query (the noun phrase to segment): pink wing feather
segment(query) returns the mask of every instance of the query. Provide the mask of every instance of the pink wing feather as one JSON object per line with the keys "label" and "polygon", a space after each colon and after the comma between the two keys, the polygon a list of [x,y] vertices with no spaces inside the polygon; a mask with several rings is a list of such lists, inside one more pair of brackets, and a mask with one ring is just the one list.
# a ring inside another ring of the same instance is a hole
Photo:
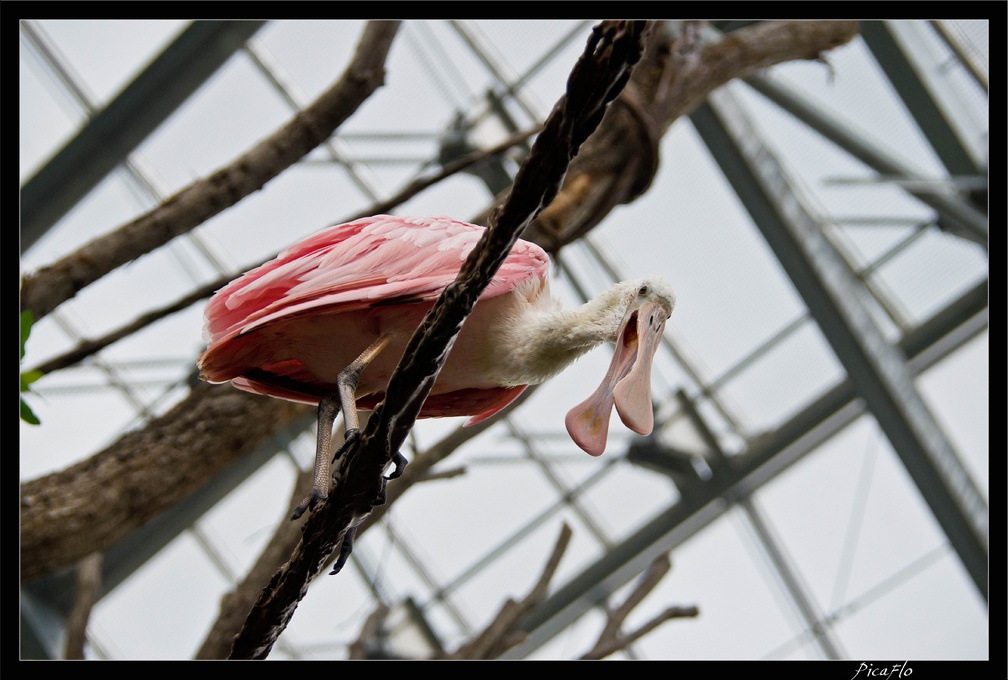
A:
{"label": "pink wing feather", "polygon": [[[210,346],[279,318],[313,309],[325,308],[329,311],[349,311],[392,301],[433,301],[457,275],[465,258],[484,232],[484,228],[447,218],[412,218],[378,215],[327,228],[286,249],[273,260],[245,274],[220,290],[207,305],[204,339]],[[548,255],[535,244],[519,240],[482,295],[482,299],[502,294],[529,280],[544,280],[548,271]]]}
{"label": "pink wing feather", "polygon": [[[432,302],[456,277],[463,262],[484,232],[484,228],[448,218],[414,218],[380,215],[329,227],[287,248],[275,258],[226,285],[208,302],[203,336],[209,347],[199,362],[202,369],[209,354],[226,352],[230,339],[281,318],[313,311],[330,313],[356,310],[382,304],[428,301]],[[421,417],[474,414],[466,424],[478,423],[506,407],[524,391],[525,386],[489,389],[465,389],[445,394],[433,394],[423,406]],[[532,283],[527,293],[540,292],[548,273],[549,258],[537,245],[519,239],[480,298],[487,299]],[[316,403],[318,397],[302,388],[260,383],[244,376],[230,378],[233,385],[244,390],[307,403]],[[270,366],[271,370],[295,378],[298,366]],[[361,407],[370,408],[384,395],[371,395],[358,402]]]}

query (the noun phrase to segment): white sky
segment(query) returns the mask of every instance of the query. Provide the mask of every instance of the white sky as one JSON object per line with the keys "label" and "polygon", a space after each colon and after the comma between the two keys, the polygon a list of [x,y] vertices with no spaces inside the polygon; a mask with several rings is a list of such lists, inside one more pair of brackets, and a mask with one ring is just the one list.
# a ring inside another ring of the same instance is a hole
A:
{"label": "white sky", "polygon": [[[988,658],[988,610],[875,421],[864,417],[755,494],[754,500],[821,611],[838,613],[833,632],[847,658]],[[663,139],[660,173],[646,196],[615,211],[592,237],[627,277],[658,273],[673,283],[679,300],[668,331],[714,379],[768,338],[805,313],[804,305],[687,121],[679,121]],[[276,458],[97,605],[91,624],[92,655],[114,658],[191,658],[213,620],[229,579],[242,576],[285,509],[295,469],[289,457]],[[745,512],[735,508],[672,553],[672,571],[629,622],[631,626],[671,604],[697,604],[701,617],[667,624],[633,647],[638,658],[821,658],[763,556]],[[140,423],[136,403],[162,414],[185,394],[182,382],[200,349],[201,308],[196,306],[110,348],[101,357],[132,390],[134,404],[92,364],[44,378],[30,400],[43,426],[20,426],[22,481],[84,459]],[[438,583],[452,583],[484,554],[551,507],[558,492],[525,456],[513,433],[500,424],[448,461],[469,466],[465,477],[419,486],[395,505],[390,525]],[[506,596],[521,596],[537,577],[564,518],[576,532],[557,579],[561,584],[602,554],[592,528],[615,544],[677,497],[666,479],[627,465],[617,465],[581,496],[582,512],[557,511],[490,567],[456,586],[453,609],[435,604],[427,616],[450,645],[465,637],[464,625],[480,626]],[[241,53],[147,140],[132,158],[166,195],[210,173],[287,120],[291,111]],[[406,23],[395,40],[385,86],[339,131],[344,135],[390,131],[437,132],[495,83],[445,22]],[[195,232],[236,270],[370,204],[365,192],[334,165],[301,164]],[[25,365],[34,365],[72,346],[70,331],[96,337],[216,276],[192,241],[183,239],[103,279],[39,324],[28,345]],[[358,541],[356,565],[335,578],[322,576],[299,607],[273,656],[342,657],[372,605],[362,571],[376,578],[392,600],[411,595],[426,603],[430,589],[378,526]],[[833,76],[819,63],[789,64],[770,73],[797,88],[931,177],[941,169],[859,40],[830,54]],[[929,210],[889,187],[829,184],[830,179],[873,175],[752,92],[732,87],[785,165],[825,215],[927,219]],[[784,345],[725,386],[723,395],[752,434],[772,427],[834,384],[843,373],[818,331],[808,321]],[[46,21],[39,22],[97,106],[106,101],[187,24],[177,21]],[[918,388],[984,494],[989,493],[988,344],[986,331],[918,380]],[[931,231],[882,272],[882,280],[911,318],[918,321],[988,275],[984,252],[952,236]],[[595,387],[610,358],[601,347],[538,392],[513,418],[518,429],[550,445],[561,484],[570,489],[597,474],[608,461],[580,455],[563,433],[563,413]],[[281,22],[261,29],[254,43],[281,63],[305,102],[315,96],[342,72],[360,33],[360,22]],[[20,177],[23,182],[73,135],[85,114],[44,71],[22,36],[20,72]],[[33,270],[153,206],[117,171],[22,258],[22,270]],[[575,22],[475,22],[511,74],[524,74]],[[428,190],[397,212],[470,218],[486,206],[486,188],[467,175]],[[557,98],[587,34],[587,28],[528,83],[527,97],[541,117]],[[602,619],[595,611],[535,653],[538,658],[570,658],[589,649]],[[906,227],[850,226],[841,235],[856,254],[869,259],[908,235]],[[432,141],[384,143],[357,140],[344,149],[355,157],[432,155]],[[670,355],[659,355],[653,380],[656,400],[693,383]],[[387,197],[408,180],[417,166],[373,163],[370,176],[374,190]],[[604,285],[590,256],[578,245],[562,256],[594,294]],[[415,430],[420,446],[430,445],[458,423],[422,422]],[[618,455],[630,437],[616,419],[608,450]],[[291,447],[303,466],[314,453],[309,433]],[[576,296],[561,276],[555,290],[570,304]],[[208,542],[217,550],[217,564],[204,552]],[[442,75],[430,79],[428,62]]]}

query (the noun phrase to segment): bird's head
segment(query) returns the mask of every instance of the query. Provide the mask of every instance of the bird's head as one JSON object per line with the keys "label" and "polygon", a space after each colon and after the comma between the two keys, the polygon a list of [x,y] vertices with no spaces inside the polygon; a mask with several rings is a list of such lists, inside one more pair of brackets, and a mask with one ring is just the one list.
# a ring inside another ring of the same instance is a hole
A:
{"label": "bird's head", "polygon": [[649,434],[653,427],[653,414],[651,397],[651,365],[664,331],[666,321],[674,309],[676,298],[671,286],[662,278],[654,277],[619,283],[606,296],[613,312],[622,315],[614,340],[615,352],[607,372],[599,388],[586,400],[571,410],[564,421],[573,440],[590,455],[600,456],[605,450],[611,410],[615,407],[623,423],[633,431],[643,435]]}

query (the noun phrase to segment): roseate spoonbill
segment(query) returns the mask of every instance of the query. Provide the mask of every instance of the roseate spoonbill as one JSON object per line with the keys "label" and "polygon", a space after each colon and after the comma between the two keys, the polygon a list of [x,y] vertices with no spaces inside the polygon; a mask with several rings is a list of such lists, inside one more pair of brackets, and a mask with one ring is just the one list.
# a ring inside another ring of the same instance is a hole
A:
{"label": "roseate spoonbill", "polygon": [[[202,379],[215,383],[226,382],[247,391],[319,406],[319,430],[313,490],[294,513],[295,519],[328,495],[331,430],[338,410],[344,413],[347,442],[359,435],[358,409],[372,409],[384,396],[383,391],[409,339],[442,290],[453,281],[484,228],[446,218],[415,218],[379,215],[329,227],[287,248],[274,259],[234,280],[215,294],[206,307],[204,339],[209,345],[198,361]],[[420,417],[471,415],[467,424],[478,422],[505,408],[529,385],[544,382],[600,343],[615,342],[616,352],[598,390],[568,413],[565,424],[574,442],[591,455],[603,454],[613,406],[629,429],[647,435],[653,427],[650,381],[651,363],[676,300],[673,289],[661,278],[621,282],[576,310],[564,310],[548,291],[549,256],[537,245],[519,239],[465,322],[420,413]]]}

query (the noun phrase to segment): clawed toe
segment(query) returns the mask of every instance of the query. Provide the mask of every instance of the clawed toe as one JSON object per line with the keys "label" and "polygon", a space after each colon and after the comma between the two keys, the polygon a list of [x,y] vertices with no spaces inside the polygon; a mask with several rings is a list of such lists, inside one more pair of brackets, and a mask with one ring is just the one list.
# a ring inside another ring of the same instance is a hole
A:
{"label": "clawed toe", "polygon": [[331,570],[330,575],[334,575],[339,573],[345,565],[351,555],[356,531],[356,527],[351,526],[347,529],[342,542],[340,552],[336,562]]}
{"label": "clawed toe", "polygon": [[297,520],[308,510],[313,510],[317,504],[326,500],[327,495],[314,487],[311,492],[307,495],[295,509],[290,517],[291,521]]}
{"label": "clawed toe", "polygon": [[394,468],[389,474],[387,478],[389,480],[396,479],[402,475],[407,465],[407,460],[400,452],[395,452],[390,459],[394,467]]}

